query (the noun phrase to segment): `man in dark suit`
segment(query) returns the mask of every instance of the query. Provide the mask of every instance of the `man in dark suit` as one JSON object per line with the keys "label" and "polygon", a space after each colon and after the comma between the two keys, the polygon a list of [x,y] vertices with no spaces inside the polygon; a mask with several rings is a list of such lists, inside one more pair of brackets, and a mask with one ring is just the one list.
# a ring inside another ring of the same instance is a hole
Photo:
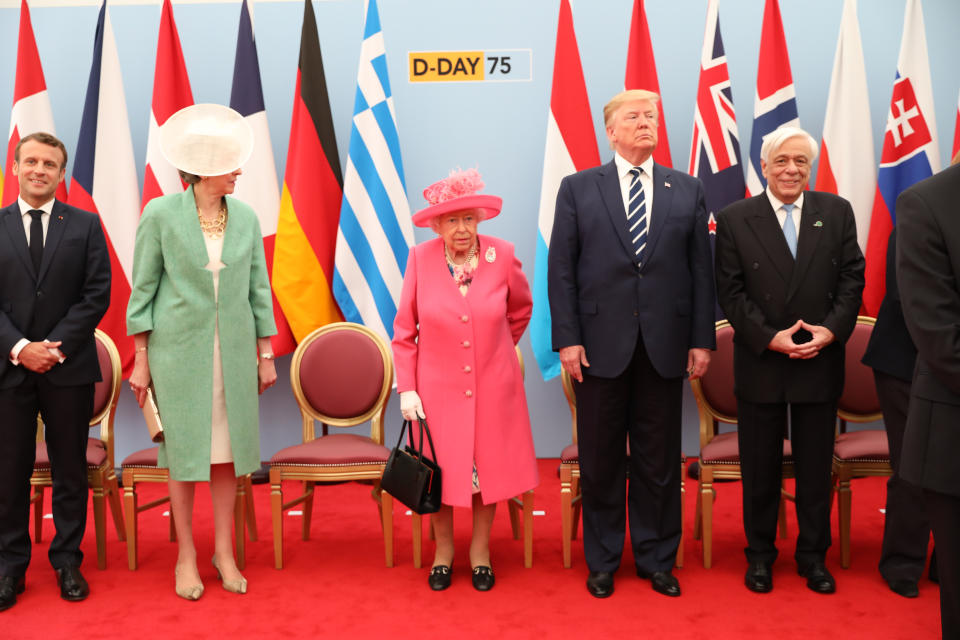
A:
{"label": "man in dark suit", "polygon": [[86,526],[88,484],[86,458],[89,423],[93,410],[94,383],[101,379],[93,331],[109,305],[110,267],[105,239],[98,216],[67,205],[53,198],[58,185],[64,178],[66,151],[61,141],[49,134],[35,133],[23,137],[16,147],[11,179],[16,175],[20,186],[19,200],[0,211],[0,354],[0,431],[4,443],[0,449],[0,611],[13,606],[24,587],[24,576],[32,554],[29,533],[29,482],[35,459],[35,438],[38,412],[43,419],[53,481],[52,505],[56,534],[49,547],[49,559],[57,575],[62,598],[73,601],[85,599],[90,591],[79,569],[83,557],[79,548]]}
{"label": "man in dark suit", "polygon": [[955,165],[903,191],[897,200],[896,213],[898,234],[897,273],[905,320],[918,354],[912,385],[900,470],[904,479],[922,488],[926,510],[934,535],[940,586],[942,638],[960,639],[960,484],[957,480],[957,461],[960,456],[960,284],[960,165]]}
{"label": "man in dark suit", "polygon": [[924,571],[930,534],[930,524],[925,512],[921,489],[905,481],[900,474],[903,438],[908,412],[911,383],[917,352],[905,324],[896,277],[896,228],[889,236],[886,258],[886,292],[880,307],[862,362],[873,369],[876,388],[881,408],[889,445],[890,459],[893,472],[887,482],[885,521],[879,571],[894,592],[905,597],[917,597],[919,593],[918,582]]}
{"label": "man in dark suit", "polygon": [[744,584],[754,592],[769,592],[772,588],[772,566],[777,556],[775,539],[781,488],[783,439],[786,435],[789,409],[791,442],[796,474],[796,506],[799,529],[795,555],[799,573],[806,578],[808,587],[817,593],[833,593],[836,585],[824,562],[830,538],[831,470],[837,404],[844,382],[844,345],[855,325],[864,283],[864,260],[858,246],[853,210],[847,201],[832,194],[805,190],[818,147],[810,134],[796,127],[782,127],[766,136],[761,151],[761,166],[768,185],[765,192],[726,207],[718,216],[716,248],[717,297],[720,305],[734,329],[734,372],[738,411],[738,440],[743,476],[743,519],[748,545],[745,550],[748,566]]}
{"label": "man in dark suit", "polygon": [[[715,342],[713,277],[702,183],[693,177],[653,163],[659,118],[657,93],[632,89],[615,96],[603,109],[607,133],[615,158],[608,164],[567,176],[560,184],[550,247],[548,276],[553,348],[558,351],[563,368],[574,378],[578,413],[578,438],[581,474],[584,553],[590,571],[586,588],[596,597],[608,597],[613,591],[613,574],[619,566],[625,538],[624,502],[627,506],[635,566],[639,577],[649,578],[655,591],[671,596],[680,596],[679,582],[671,573],[681,535],[680,472],[682,383],[685,374],[698,378],[706,371]],[[629,459],[629,497],[626,480]]]}

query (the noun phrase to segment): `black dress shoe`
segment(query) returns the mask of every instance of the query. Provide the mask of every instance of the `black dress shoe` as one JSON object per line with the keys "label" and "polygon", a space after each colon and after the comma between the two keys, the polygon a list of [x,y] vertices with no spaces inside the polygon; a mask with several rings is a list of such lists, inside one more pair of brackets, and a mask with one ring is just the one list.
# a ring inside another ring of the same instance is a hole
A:
{"label": "black dress shoe", "polygon": [[746,587],[750,590],[757,593],[767,593],[771,591],[773,587],[772,580],[772,573],[768,564],[761,562],[750,562],[744,578]]}
{"label": "black dress shoe", "polygon": [[435,591],[441,591],[447,589],[451,584],[451,570],[450,566],[444,565],[437,565],[432,568],[428,577],[428,583],[431,589]]}
{"label": "black dress shoe", "polygon": [[6,610],[12,607],[16,602],[16,595],[24,592],[25,586],[24,576],[12,577],[14,576],[0,576],[0,611]]}
{"label": "black dress shoe", "polygon": [[56,570],[58,581],[60,588],[61,598],[68,601],[81,601],[87,598],[89,594],[89,587],[78,567],[71,566]]}
{"label": "black dress shoe", "polygon": [[919,596],[919,591],[917,582],[907,579],[891,581],[889,585],[892,591],[903,597],[910,598],[915,598]]}
{"label": "black dress shoe", "polygon": [[677,597],[681,595],[681,590],[677,578],[668,571],[658,571],[650,573],[638,568],[637,575],[644,579],[650,579],[652,584],[652,588],[659,593],[672,597]]}
{"label": "black dress shoe", "polygon": [[493,588],[495,581],[495,577],[492,568],[488,566],[478,566],[473,568],[472,579],[472,583],[474,588],[479,591],[488,591]]}
{"label": "black dress shoe", "polygon": [[605,598],[610,596],[614,590],[614,581],[613,574],[608,572],[597,572],[591,571],[586,582],[587,588],[591,595],[598,598]]}
{"label": "black dress shoe", "polygon": [[806,578],[808,588],[815,592],[823,594],[830,594],[834,593],[836,588],[834,579],[823,562],[814,562],[802,567],[798,567],[798,574]]}

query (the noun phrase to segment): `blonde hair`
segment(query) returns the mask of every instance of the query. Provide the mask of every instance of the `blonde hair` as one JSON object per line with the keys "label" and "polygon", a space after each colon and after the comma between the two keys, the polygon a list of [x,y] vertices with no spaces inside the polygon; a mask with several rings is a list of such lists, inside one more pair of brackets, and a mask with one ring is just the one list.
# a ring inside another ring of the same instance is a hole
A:
{"label": "blonde hair", "polygon": [[764,137],[763,143],[761,149],[761,159],[764,163],[768,163],[770,156],[775,154],[784,143],[790,139],[799,137],[805,139],[809,147],[809,154],[808,161],[812,164],[818,153],[818,145],[814,138],[806,131],[798,127],[788,125],[780,127]]}
{"label": "blonde hair", "polygon": [[624,91],[614,96],[604,107],[603,113],[605,126],[610,126],[613,118],[616,113],[625,103],[640,100],[647,100],[654,104],[659,103],[659,95],[654,92],[642,89],[634,89]]}

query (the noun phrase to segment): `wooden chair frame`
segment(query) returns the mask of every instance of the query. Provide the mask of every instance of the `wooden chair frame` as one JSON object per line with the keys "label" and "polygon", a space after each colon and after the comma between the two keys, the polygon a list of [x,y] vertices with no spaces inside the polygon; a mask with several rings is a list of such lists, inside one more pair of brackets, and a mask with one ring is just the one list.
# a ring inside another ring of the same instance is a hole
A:
{"label": "wooden chair frame", "polygon": [[[334,427],[350,427],[369,421],[371,425],[370,440],[382,446],[384,442],[383,418],[393,383],[393,366],[391,352],[382,338],[372,330],[354,323],[342,322],[325,325],[315,330],[302,340],[295,351],[291,364],[290,375],[292,389],[302,417],[302,442],[306,443],[316,439],[316,422]],[[300,382],[300,368],[304,353],[316,339],[329,333],[344,330],[358,332],[370,338],[379,350],[383,365],[383,381],[378,398],[364,414],[347,418],[338,418],[318,413],[307,401]],[[283,565],[283,512],[302,502],[302,540],[309,540],[312,518],[314,487],[317,482],[341,482],[356,481],[373,483],[371,495],[378,507],[384,539],[384,555],[387,568],[394,566],[392,496],[381,489],[380,483],[385,463],[335,467],[318,467],[295,465],[271,464],[270,473],[272,517],[275,567],[280,570]],[[283,480],[299,480],[303,482],[303,494],[284,503],[282,484]]]}
{"label": "wooden chair frame", "polygon": [[[110,392],[102,410],[91,418],[89,426],[101,425],[99,437],[106,449],[105,461],[97,467],[87,466],[88,481],[92,494],[97,552],[97,567],[102,570],[106,568],[106,505],[108,500],[118,537],[121,541],[125,540],[124,516],[119,495],[119,487],[114,465],[114,426],[122,375],[122,369],[119,353],[113,341],[101,329],[95,329],[95,339],[104,346],[109,356],[111,364]],[[40,543],[42,539],[42,529],[44,489],[52,486],[51,469],[34,469],[30,482],[33,490],[30,500],[34,505],[34,541]],[[37,439],[38,443],[43,441],[42,419],[38,416],[38,426]]]}

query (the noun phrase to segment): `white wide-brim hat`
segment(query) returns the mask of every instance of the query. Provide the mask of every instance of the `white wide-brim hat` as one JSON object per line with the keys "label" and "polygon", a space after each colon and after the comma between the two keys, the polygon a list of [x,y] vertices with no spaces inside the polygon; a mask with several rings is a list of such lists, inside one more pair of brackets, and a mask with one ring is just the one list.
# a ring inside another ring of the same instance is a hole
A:
{"label": "white wide-brim hat", "polygon": [[174,114],[160,127],[160,145],[163,156],[178,170],[200,176],[214,176],[228,174],[243,166],[252,154],[254,141],[252,128],[241,114],[227,106],[205,103],[185,107]]}

